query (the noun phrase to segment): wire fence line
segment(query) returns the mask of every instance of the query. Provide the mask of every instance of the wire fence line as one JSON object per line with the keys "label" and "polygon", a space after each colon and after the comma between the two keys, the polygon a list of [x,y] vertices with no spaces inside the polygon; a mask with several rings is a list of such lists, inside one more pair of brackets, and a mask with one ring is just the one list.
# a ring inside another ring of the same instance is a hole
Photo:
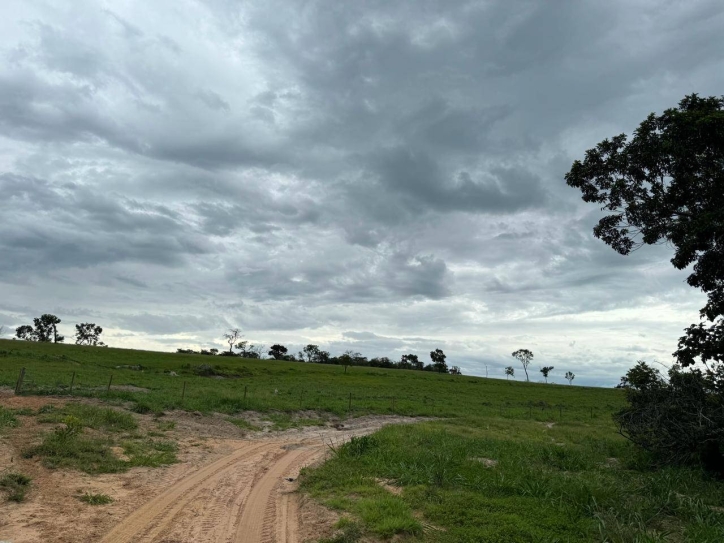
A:
{"label": "wire fence line", "polygon": [[612,416],[621,406],[610,405],[588,406],[571,403],[550,403],[546,400],[500,401],[481,400],[475,404],[475,413],[461,413],[458,405],[448,397],[436,397],[428,395],[394,394],[366,394],[359,391],[333,391],[303,386],[284,389],[248,384],[241,384],[234,395],[208,396],[208,383],[198,387],[198,381],[186,380],[181,376],[167,377],[174,380],[174,387],[164,387],[162,400],[147,402],[146,397],[151,390],[134,385],[113,384],[114,374],[110,373],[107,382],[99,383],[97,377],[93,383],[84,381],[81,371],[74,371],[57,377],[53,385],[36,383],[26,368],[21,368],[15,387],[15,394],[42,395],[132,401],[137,412],[151,412],[155,409],[147,404],[162,403],[164,409],[179,409],[227,412],[254,411],[300,411],[311,410],[356,415],[371,413],[419,416],[457,417],[462,415],[489,416],[520,420],[526,419],[544,422],[593,420]]}

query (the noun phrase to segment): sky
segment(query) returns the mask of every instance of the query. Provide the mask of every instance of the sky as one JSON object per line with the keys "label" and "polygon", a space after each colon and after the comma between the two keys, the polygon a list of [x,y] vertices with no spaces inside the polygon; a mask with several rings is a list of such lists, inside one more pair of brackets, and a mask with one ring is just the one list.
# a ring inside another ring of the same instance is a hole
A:
{"label": "sky", "polygon": [[312,342],[336,355],[350,349],[371,357],[415,353],[425,360],[438,347],[466,374],[501,378],[514,350],[526,347],[534,352],[532,380],[542,380],[538,367],[552,364],[554,383],[573,370],[578,385],[612,386],[639,358],[668,365],[684,328],[697,320],[705,297],[685,284],[686,273],[670,266],[671,247],[654,245],[622,257],[591,234],[601,212],[563,181],[572,163],[602,139],[631,131],[650,113],[674,106],[687,94],[722,95],[724,87],[724,4],[718,0],[521,1],[409,1],[57,0],[4,0],[0,9],[0,323],[9,339],[14,328],[45,312],[57,314],[69,342],[76,322],[96,322],[110,346],[159,350],[223,347],[222,333],[235,326],[254,344],[284,343],[293,352]]}

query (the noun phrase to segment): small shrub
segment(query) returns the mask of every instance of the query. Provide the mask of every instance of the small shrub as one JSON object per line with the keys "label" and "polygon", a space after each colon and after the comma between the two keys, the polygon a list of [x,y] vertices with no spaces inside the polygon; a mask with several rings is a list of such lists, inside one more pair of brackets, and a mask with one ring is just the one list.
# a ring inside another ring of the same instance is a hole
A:
{"label": "small shrub", "polygon": [[371,435],[365,435],[367,436],[352,437],[350,441],[344,444],[339,450],[339,454],[342,456],[359,457],[378,446],[378,442],[377,438]]}
{"label": "small shrub", "polygon": [[7,497],[8,501],[21,502],[24,500],[26,492],[30,489],[31,478],[18,473],[9,473],[0,478],[0,488],[7,492]]}
{"label": "small shrub", "polygon": [[0,406],[0,429],[16,427],[19,423],[13,412]]}
{"label": "small shrub", "polygon": [[90,505],[106,505],[112,503],[114,500],[109,496],[105,494],[95,494],[86,492],[86,493],[79,497],[78,499]]}

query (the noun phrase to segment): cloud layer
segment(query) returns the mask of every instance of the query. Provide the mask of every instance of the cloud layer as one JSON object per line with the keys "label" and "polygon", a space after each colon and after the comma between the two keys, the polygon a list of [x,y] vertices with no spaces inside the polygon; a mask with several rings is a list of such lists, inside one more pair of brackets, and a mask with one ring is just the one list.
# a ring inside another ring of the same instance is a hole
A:
{"label": "cloud layer", "polygon": [[695,320],[704,298],[683,284],[685,274],[672,269],[667,247],[646,248],[628,257],[619,256],[590,235],[597,216],[562,179],[572,161],[603,138],[632,130],[648,113],[672,106],[687,93],[720,94],[724,84],[724,8],[718,1],[582,3],[498,2],[367,1],[340,3],[275,1],[33,2],[9,0],[0,10],[0,325],[14,327],[43,312],[56,312],[67,325],[87,319],[103,325],[110,345],[165,349],[218,344],[225,328],[238,325],[253,342],[286,344],[294,350],[311,341],[336,352],[351,348],[372,356],[426,353],[440,346],[465,373],[499,376],[515,348],[532,348],[538,361],[577,373],[581,383],[609,385],[639,357],[668,362],[682,328]]}

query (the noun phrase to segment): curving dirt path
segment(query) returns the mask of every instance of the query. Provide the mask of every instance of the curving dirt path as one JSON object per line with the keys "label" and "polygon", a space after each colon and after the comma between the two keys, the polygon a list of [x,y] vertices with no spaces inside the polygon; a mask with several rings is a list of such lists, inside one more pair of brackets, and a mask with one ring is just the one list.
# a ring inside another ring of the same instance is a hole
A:
{"label": "curving dirt path", "polygon": [[313,437],[308,433],[295,437],[260,439],[239,442],[233,452],[185,476],[124,518],[101,539],[101,543],[178,543],[192,541],[199,543],[300,543],[298,506],[294,483],[302,467],[320,461],[326,454],[329,440],[340,443],[352,437],[369,433],[381,427],[384,421],[378,420],[365,422],[341,432],[333,429],[318,430]]}

